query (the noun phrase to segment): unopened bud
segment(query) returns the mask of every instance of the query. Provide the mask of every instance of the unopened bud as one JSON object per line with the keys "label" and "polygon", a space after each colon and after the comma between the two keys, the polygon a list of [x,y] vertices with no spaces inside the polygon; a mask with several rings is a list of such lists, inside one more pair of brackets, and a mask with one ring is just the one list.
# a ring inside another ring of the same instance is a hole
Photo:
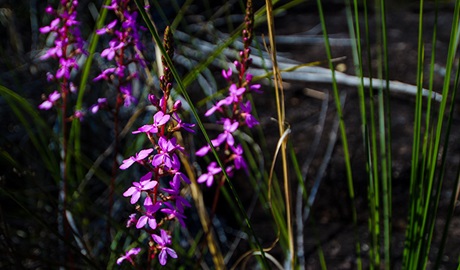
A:
{"label": "unopened bud", "polygon": [[148,95],[148,99],[151,103],[151,104],[157,107],[159,105],[159,101],[157,97],[155,95],[151,94]]}
{"label": "unopened bud", "polygon": [[178,100],[174,103],[173,108],[175,110],[180,110],[182,106],[181,100]]}

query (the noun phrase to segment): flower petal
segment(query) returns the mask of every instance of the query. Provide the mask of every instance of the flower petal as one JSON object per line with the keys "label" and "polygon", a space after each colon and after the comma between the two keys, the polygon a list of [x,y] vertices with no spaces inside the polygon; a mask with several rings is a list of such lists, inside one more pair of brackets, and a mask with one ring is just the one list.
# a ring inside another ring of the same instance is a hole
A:
{"label": "flower petal", "polygon": [[139,229],[144,227],[148,220],[148,217],[147,216],[143,216],[141,217],[140,217],[136,225],[136,228]]}

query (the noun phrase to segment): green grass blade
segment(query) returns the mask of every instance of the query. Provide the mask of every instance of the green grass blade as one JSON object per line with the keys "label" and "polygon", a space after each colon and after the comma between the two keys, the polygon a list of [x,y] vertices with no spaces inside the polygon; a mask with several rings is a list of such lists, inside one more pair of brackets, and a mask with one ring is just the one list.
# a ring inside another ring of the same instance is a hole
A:
{"label": "green grass blade", "polygon": [[326,51],[329,62],[329,67],[331,71],[333,80],[332,86],[333,88],[333,94],[336,106],[337,114],[339,119],[339,124],[344,154],[346,170],[346,175],[348,187],[348,191],[351,202],[352,219],[354,224],[355,236],[355,250],[357,258],[357,268],[362,270],[361,249],[359,235],[357,229],[357,212],[356,208],[355,195],[352,172],[351,165],[351,160],[349,152],[348,142],[346,133],[345,124],[343,120],[343,116],[338,89],[337,83],[335,77],[335,70],[331,60],[332,58],[331,47],[329,42],[324,15],[321,2],[320,0],[317,0],[317,4],[322,28]]}
{"label": "green grass blade", "polygon": [[381,92],[379,92],[379,121],[380,149],[382,178],[382,193],[383,215],[383,230],[384,244],[383,251],[385,260],[384,265],[385,269],[390,269],[391,261],[391,208],[392,198],[391,194],[392,186],[391,187],[392,177],[391,128],[391,115],[389,87],[389,62],[387,34],[386,11],[386,1],[381,0],[380,3],[380,7],[382,23],[383,61],[383,70],[385,82],[386,83]]}
{"label": "green grass blade", "polygon": [[431,224],[434,220],[431,211],[436,199],[432,197],[433,192],[436,192],[436,185],[435,172],[438,170],[436,165],[440,150],[440,146],[443,135],[444,120],[450,88],[450,84],[453,65],[453,60],[457,50],[459,37],[458,29],[460,6],[459,1],[456,1],[453,16],[453,20],[446,64],[446,74],[443,85],[442,93],[444,98],[442,99],[438,113],[437,122],[434,131],[434,136],[432,150],[428,164],[428,171],[427,180],[423,187],[423,192],[428,195],[426,200],[420,202],[418,209],[421,221],[418,227],[418,233],[416,236],[419,240],[416,247],[415,256],[411,259],[410,266],[418,268],[426,266],[428,259],[429,246],[426,245],[432,240],[429,239],[430,231],[432,227]]}
{"label": "green grass blade", "polygon": [[[57,157],[48,147],[49,141],[48,139],[54,137],[52,132],[46,123],[38,113],[36,108],[35,108],[25,99],[11,90],[5,87],[0,85],[0,94],[6,101],[24,127],[30,139],[48,170],[57,182],[60,178],[60,174]],[[28,119],[32,119],[33,123]]]}

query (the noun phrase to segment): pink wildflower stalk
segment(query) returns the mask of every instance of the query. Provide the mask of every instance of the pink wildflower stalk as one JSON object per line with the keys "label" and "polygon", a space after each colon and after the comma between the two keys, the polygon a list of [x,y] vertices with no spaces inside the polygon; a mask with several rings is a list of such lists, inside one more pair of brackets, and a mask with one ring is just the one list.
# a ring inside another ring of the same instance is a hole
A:
{"label": "pink wildflower stalk", "polygon": [[[59,88],[53,92],[37,107],[42,110],[49,110],[54,107],[61,111],[59,113],[61,125],[60,135],[61,147],[62,181],[59,199],[59,212],[58,221],[60,233],[65,236],[65,242],[70,235],[70,228],[67,219],[67,198],[68,188],[67,177],[68,173],[67,162],[68,153],[67,149],[69,136],[68,133],[68,124],[70,120],[75,119],[80,122],[84,116],[84,112],[77,110],[71,113],[68,112],[69,104],[69,96],[76,93],[76,86],[72,83],[73,73],[79,69],[78,62],[78,58],[85,52],[83,47],[84,43],[79,31],[77,17],[77,12],[78,0],[60,0],[61,7],[55,8],[48,6],[44,11],[53,18],[49,25],[39,28],[41,34],[49,36],[53,41],[52,46],[46,50],[44,54],[40,57],[43,60],[54,60],[58,65],[56,72],[47,72],[47,80],[50,82],[54,81]],[[61,249],[66,247],[62,244]]]}
{"label": "pink wildflower stalk", "polygon": [[[140,39],[140,32],[144,29],[136,23],[138,15],[136,5],[130,0],[112,0],[110,6],[104,6],[117,17],[101,29],[96,30],[97,35],[103,35],[109,37],[108,45],[99,55],[111,64],[92,80],[97,81],[104,81],[108,83],[109,87],[115,91],[112,99],[108,98],[98,98],[97,102],[90,107],[91,113],[96,113],[101,109],[107,109],[113,116],[114,150],[113,157],[112,176],[110,181],[109,202],[109,206],[108,215],[111,216],[114,199],[113,195],[115,188],[115,179],[118,172],[119,165],[117,159],[119,148],[119,114],[122,106],[127,107],[137,103],[137,100],[133,93],[132,85],[134,80],[138,79],[140,70],[145,67],[145,63],[141,55],[142,47]],[[121,167],[124,170],[136,162],[141,162],[154,149],[150,149],[150,152],[141,152],[137,155],[125,161]],[[136,192],[133,198],[138,195]],[[109,226],[106,231],[109,232]]]}
{"label": "pink wildflower stalk", "polygon": [[[163,60],[164,75],[160,77],[160,87],[162,94],[160,98],[154,95],[149,95],[149,101],[157,110],[152,117],[153,123],[143,125],[131,133],[142,136],[147,136],[152,145],[148,148],[141,150],[136,154],[124,160],[119,168],[125,170],[137,163],[144,167],[149,172],[136,182],[122,194],[126,197],[131,197],[130,202],[136,205],[137,214],[131,214],[128,219],[127,227],[134,227],[139,230],[150,234],[150,243],[144,247],[148,249],[149,259],[157,257],[161,265],[166,265],[168,258],[177,258],[177,253],[170,247],[172,243],[169,229],[173,227],[168,225],[172,222],[177,222],[185,227],[185,219],[184,208],[191,204],[180,194],[181,184],[190,184],[190,180],[181,171],[181,166],[178,155],[184,151],[184,147],[179,144],[174,136],[175,132],[185,131],[192,132],[193,124],[184,123],[178,113],[181,109],[180,101],[171,106],[172,102],[168,102],[172,85],[172,75],[167,64]],[[164,46],[171,59],[173,55],[172,38],[170,30],[166,27],[164,41]],[[160,187],[161,183],[160,179],[170,179],[170,183]],[[127,256],[120,257],[120,261]]]}
{"label": "pink wildflower stalk", "polygon": [[[252,60],[249,55],[251,51],[250,46],[253,35],[253,20],[252,2],[248,0],[245,19],[245,27],[242,33],[244,46],[243,50],[239,53],[240,59],[234,63],[237,73],[234,81],[232,68],[222,71],[222,75],[229,84],[228,96],[220,100],[205,113],[205,117],[217,114],[220,119],[218,123],[222,124],[223,132],[211,141],[212,146],[223,153],[222,161],[226,172],[231,176],[235,170],[243,169],[247,172],[247,166],[243,156],[243,147],[235,142],[234,132],[245,126],[251,128],[259,124],[255,117],[251,113],[251,103],[245,96],[253,92],[261,93],[259,84],[253,84],[252,81],[253,76],[248,70]],[[200,183],[206,183],[207,186],[211,186],[216,176],[222,178],[222,170],[218,167],[216,162],[212,162],[204,173],[196,180]],[[211,150],[211,145],[205,145],[196,152],[196,156],[206,156]]]}
{"label": "pink wildflower stalk", "polygon": [[39,29],[40,33],[44,35],[49,35],[53,40],[53,46],[47,49],[44,54],[40,57],[42,60],[55,59],[58,64],[58,68],[55,73],[49,72],[47,76],[48,81],[56,81],[59,86],[59,89],[50,94],[38,107],[43,110],[48,110],[55,106],[60,105],[63,112],[63,117],[68,117],[66,111],[68,96],[71,93],[75,93],[76,87],[71,81],[72,76],[72,72],[79,69],[77,60],[81,54],[86,52],[83,47],[84,43],[79,31],[77,17],[77,10],[78,0],[61,0],[62,8],[55,8],[48,6],[45,11],[50,15],[54,17],[50,24]]}

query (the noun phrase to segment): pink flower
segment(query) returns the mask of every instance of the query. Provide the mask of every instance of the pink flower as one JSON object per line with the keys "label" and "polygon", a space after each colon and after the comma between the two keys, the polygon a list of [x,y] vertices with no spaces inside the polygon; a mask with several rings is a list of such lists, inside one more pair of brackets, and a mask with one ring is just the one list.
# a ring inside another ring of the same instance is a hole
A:
{"label": "pink flower", "polygon": [[243,157],[243,149],[241,145],[239,145],[236,147],[231,146],[233,153],[232,157],[233,157],[235,168],[238,169],[242,168],[246,170],[247,170],[247,166],[245,161]]}
{"label": "pink flower", "polygon": [[121,170],[124,170],[128,168],[133,164],[136,162],[141,163],[152,151],[153,153],[153,149],[151,148],[147,149],[142,150],[134,156],[132,156],[127,159],[123,160],[123,164],[119,167]]}
{"label": "pink flower", "polygon": [[101,55],[102,57],[106,57],[108,60],[112,60],[115,56],[117,51],[121,49],[125,44],[122,42],[118,42],[114,40],[113,40],[109,42],[109,48],[106,49],[102,51]]}
{"label": "pink flower", "polygon": [[222,75],[227,81],[231,81],[232,80],[231,76],[232,78],[232,70],[230,67],[227,72],[227,70],[222,70]]}
{"label": "pink flower", "polygon": [[132,213],[134,214],[129,215],[129,218],[127,222],[126,227],[128,228],[137,223],[138,219],[137,221],[136,213]]}
{"label": "pink flower", "polygon": [[160,235],[151,234],[153,239],[157,244],[157,248],[161,250],[160,251],[158,258],[161,265],[165,265],[167,263],[167,259],[168,255],[173,258],[177,258],[177,253],[171,248],[167,247],[167,245],[171,245],[171,241],[170,237],[165,230],[161,229],[160,231]]}
{"label": "pink flower", "polygon": [[132,182],[133,186],[131,187],[123,193],[124,198],[125,197],[131,197],[130,204],[135,204],[139,199],[143,190],[144,191],[152,190],[159,183],[156,181],[152,181],[150,180],[152,176],[152,172],[149,172],[140,179],[140,182]]}
{"label": "pink flower", "polygon": [[237,122],[233,122],[229,119],[225,119],[223,124],[224,132],[220,134],[219,134],[217,138],[211,141],[214,147],[219,146],[222,142],[226,141],[227,145],[233,146],[234,144],[234,139],[232,133],[238,129],[239,123]]}
{"label": "pink flower", "polygon": [[158,143],[159,149],[157,154],[153,157],[152,161],[152,165],[155,167],[165,166],[169,169],[173,168],[173,165],[179,163],[177,155],[172,152],[177,149],[182,150],[180,146],[176,143],[176,139],[174,137],[170,140],[164,137],[160,137],[158,141]]}
{"label": "pink flower", "polygon": [[78,65],[75,59],[71,58],[68,59],[60,58],[59,63],[60,61],[60,67],[57,71],[56,74],[56,78],[60,78],[65,77],[63,78],[69,79],[70,77],[70,73],[72,68],[74,68],[78,69]]}
{"label": "pink flower", "polygon": [[163,125],[164,125],[168,122],[170,118],[170,114],[165,114],[161,111],[158,111],[153,117],[153,124],[149,125],[145,125],[141,127],[136,131],[131,132],[134,134],[143,133],[149,133],[154,134],[158,133],[158,128]]}
{"label": "pink flower", "polygon": [[154,205],[144,205],[145,207],[145,212],[139,219],[136,225],[137,230],[138,229],[143,228],[148,222],[149,227],[152,229],[156,229],[157,227],[157,223],[154,214],[158,211],[161,206],[161,203],[158,203]]}
{"label": "pink flower", "polygon": [[56,102],[60,98],[61,94],[57,91],[55,91],[49,95],[47,100],[46,100],[38,106],[38,108],[43,110],[47,110],[51,109]]}
{"label": "pink flower", "polygon": [[117,23],[117,20],[115,20],[113,21],[103,28],[101,29],[96,30],[96,34],[98,35],[102,35],[108,32],[111,32]]}
{"label": "pink flower", "polygon": [[100,108],[105,108],[103,107],[107,106],[107,98],[98,98],[97,103],[93,105],[90,107],[90,111],[94,114],[97,113]]}
{"label": "pink flower", "polygon": [[126,252],[126,254],[117,259],[117,264],[119,265],[125,260],[129,261],[130,263],[134,265],[133,257],[134,258],[139,252],[140,254],[141,248],[133,248]]}
{"label": "pink flower", "polygon": [[246,124],[249,128],[251,128],[259,124],[259,123],[257,120],[251,113],[252,110],[250,101],[245,102],[247,103],[242,103],[241,106],[241,115],[244,119]]}
{"label": "pink flower", "polygon": [[60,22],[60,18],[57,18],[52,21],[51,22],[49,26],[46,26],[39,28],[40,33],[44,34],[53,31],[57,31]]}
{"label": "pink flower", "polygon": [[214,175],[215,175],[221,172],[221,168],[218,166],[216,162],[211,162],[208,167],[207,166],[208,172],[206,173],[201,175],[197,180],[198,183],[202,183],[206,182],[206,184],[209,188],[212,184],[214,179]]}

